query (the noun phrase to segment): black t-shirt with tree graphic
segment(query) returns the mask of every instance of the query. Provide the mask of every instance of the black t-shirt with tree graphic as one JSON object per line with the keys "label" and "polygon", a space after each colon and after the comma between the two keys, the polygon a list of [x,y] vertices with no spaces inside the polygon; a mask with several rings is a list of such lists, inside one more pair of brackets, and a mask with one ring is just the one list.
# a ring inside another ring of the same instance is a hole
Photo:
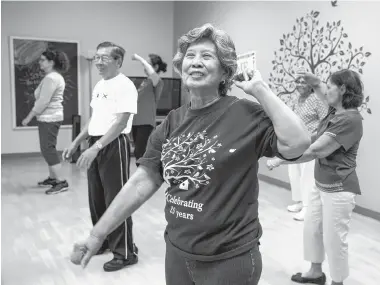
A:
{"label": "black t-shirt with tree graphic", "polygon": [[210,261],[228,258],[249,250],[256,245],[262,233],[258,217],[258,201],[259,185],[257,176],[259,158],[263,156],[271,157],[280,155],[277,149],[277,138],[271,121],[260,105],[251,101],[230,96],[225,96],[211,106],[195,110],[190,109],[189,103],[171,112],[164,121],[150,136],[146,152],[138,163],[160,173],[163,179],[169,186],[165,193],[166,199],[165,215],[168,223],[165,234],[167,244],[184,256],[196,260]]}

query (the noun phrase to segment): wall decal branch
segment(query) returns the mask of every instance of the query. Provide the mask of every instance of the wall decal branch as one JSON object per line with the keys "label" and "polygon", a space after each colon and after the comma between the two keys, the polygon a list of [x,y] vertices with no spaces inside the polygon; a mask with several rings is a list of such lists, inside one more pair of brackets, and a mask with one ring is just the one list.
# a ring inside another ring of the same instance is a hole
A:
{"label": "wall decal branch", "polygon": [[[305,67],[308,71],[317,75],[326,83],[333,72],[344,69],[351,69],[363,75],[363,69],[371,52],[365,51],[363,46],[355,47],[348,39],[348,35],[344,30],[341,21],[328,22],[324,25],[319,25],[319,11],[312,11],[303,17],[297,18],[291,32],[285,33],[279,41],[281,47],[274,54],[273,66],[269,78],[269,84],[273,91],[287,104],[293,108],[295,97],[295,76],[297,67]],[[366,96],[359,110],[366,110],[370,115],[372,112],[368,106],[369,96]]]}

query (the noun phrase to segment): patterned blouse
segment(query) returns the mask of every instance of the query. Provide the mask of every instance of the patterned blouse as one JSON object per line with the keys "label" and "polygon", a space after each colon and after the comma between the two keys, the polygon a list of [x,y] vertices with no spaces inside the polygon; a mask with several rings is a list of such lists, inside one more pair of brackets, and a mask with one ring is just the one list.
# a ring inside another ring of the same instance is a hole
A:
{"label": "patterned blouse", "polygon": [[297,100],[296,104],[294,106],[293,110],[302,120],[306,126],[310,134],[312,134],[316,132],[320,122],[328,113],[328,107],[325,103],[320,100],[316,94],[312,93],[309,97],[307,97],[305,101],[301,103]]}

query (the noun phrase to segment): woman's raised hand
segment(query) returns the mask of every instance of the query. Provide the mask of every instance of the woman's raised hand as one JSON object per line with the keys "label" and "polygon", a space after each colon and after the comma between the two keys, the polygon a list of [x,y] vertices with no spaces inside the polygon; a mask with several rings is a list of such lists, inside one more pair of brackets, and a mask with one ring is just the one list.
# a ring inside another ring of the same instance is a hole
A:
{"label": "woman's raised hand", "polygon": [[258,70],[255,70],[248,72],[244,69],[242,75],[244,79],[245,80],[239,81],[240,78],[241,80],[241,75],[236,77],[234,81],[234,83],[237,87],[241,89],[246,93],[254,96],[255,92],[255,87],[257,83],[261,83],[266,84],[263,80],[261,74]]}
{"label": "woman's raised hand", "polygon": [[307,84],[311,85],[312,86],[316,86],[320,84],[321,80],[315,75],[309,72],[303,67],[296,69],[296,79],[301,78],[303,78]]}

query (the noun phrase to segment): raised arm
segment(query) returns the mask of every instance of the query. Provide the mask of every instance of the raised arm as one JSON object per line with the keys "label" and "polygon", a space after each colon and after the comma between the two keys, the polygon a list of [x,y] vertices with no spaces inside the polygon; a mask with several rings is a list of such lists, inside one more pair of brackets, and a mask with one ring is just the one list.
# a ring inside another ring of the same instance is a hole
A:
{"label": "raised arm", "polygon": [[297,78],[301,77],[304,78],[305,82],[311,86],[313,88],[314,92],[323,103],[327,105],[326,98],[325,93],[326,95],[326,85],[315,75],[306,71],[304,68],[299,68],[301,69],[297,70],[296,76]]}
{"label": "raised arm", "polygon": [[275,133],[277,137],[277,145],[278,151],[285,159],[292,159],[301,156],[310,145],[310,137],[306,127],[300,118],[279,98],[274,94],[266,83],[262,79],[259,71],[255,71],[251,80],[248,81],[248,76],[244,75],[246,80],[241,82],[235,80],[235,84],[242,89],[248,94],[253,96],[258,100],[265,112],[272,121]]}
{"label": "raised arm", "polygon": [[135,53],[132,57],[132,60],[136,60],[140,62],[143,66],[147,74],[151,79],[153,83],[153,86],[156,87],[159,82],[159,76],[154,69],[145,59],[140,56],[136,54]]}

